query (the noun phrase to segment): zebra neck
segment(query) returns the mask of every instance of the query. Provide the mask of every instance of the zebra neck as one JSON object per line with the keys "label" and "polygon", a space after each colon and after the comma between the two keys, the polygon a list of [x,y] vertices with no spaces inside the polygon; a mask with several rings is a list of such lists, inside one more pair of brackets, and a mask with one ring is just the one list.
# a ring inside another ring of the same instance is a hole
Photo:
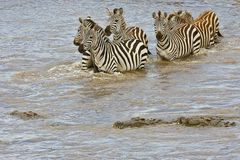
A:
{"label": "zebra neck", "polygon": [[125,39],[124,31],[123,30],[119,30],[121,31],[115,33],[113,37],[113,38],[115,42],[119,42]]}
{"label": "zebra neck", "polygon": [[125,26],[127,26],[125,21],[123,17],[122,20],[121,29],[122,31],[126,30],[127,27]]}
{"label": "zebra neck", "polygon": [[126,23],[123,17],[122,16],[121,23],[122,21],[120,28],[120,30],[118,32],[114,33],[113,39],[115,42],[119,42],[126,39],[125,33],[127,26],[126,28]]}
{"label": "zebra neck", "polygon": [[170,35],[166,34],[162,34],[158,35],[157,33],[157,39],[158,47],[159,45],[162,49],[166,49],[166,47],[167,47],[170,40]]}
{"label": "zebra neck", "polygon": [[99,39],[95,46],[93,47],[92,48],[91,53],[95,54],[94,55],[95,60],[95,64],[100,68],[105,67],[106,64],[105,63],[106,59],[111,59],[113,56],[111,50],[111,42],[107,42],[103,40],[105,39],[99,38],[97,39]]}

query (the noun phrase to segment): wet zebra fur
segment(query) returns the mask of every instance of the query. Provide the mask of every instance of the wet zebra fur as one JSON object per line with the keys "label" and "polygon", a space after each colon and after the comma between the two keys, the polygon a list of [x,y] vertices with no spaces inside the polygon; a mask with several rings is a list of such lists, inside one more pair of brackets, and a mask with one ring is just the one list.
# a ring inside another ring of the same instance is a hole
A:
{"label": "wet zebra fur", "polygon": [[214,42],[217,43],[219,43],[219,37],[223,37],[219,30],[219,19],[215,12],[210,10],[209,11],[205,11],[202,13],[194,20],[192,16],[189,12],[185,11],[180,11],[179,10],[178,15],[181,17],[191,23],[194,24],[201,22],[203,20],[207,21],[207,25],[211,26],[213,31]]}
{"label": "wet zebra fur", "polygon": [[[75,35],[73,43],[77,46],[79,46],[78,50],[81,54],[82,52],[82,59],[81,63],[82,63],[81,69],[83,70],[87,70],[87,69],[92,67],[94,68],[94,72],[98,72],[98,70],[96,66],[95,66],[93,61],[92,54],[88,51],[86,51],[84,50],[82,44],[81,46],[82,40],[82,39],[84,28],[88,27],[86,26],[91,26],[91,22],[90,24],[89,22],[85,20],[85,21],[80,18],[79,17],[80,26],[79,26],[77,34]],[[87,19],[91,19],[91,17],[87,17]]]}
{"label": "wet zebra fur", "polygon": [[[119,42],[123,41],[121,40],[133,39],[137,39],[141,41],[145,44],[146,47],[148,47],[148,39],[146,33],[140,28],[135,26],[129,27],[127,27],[127,25],[124,19],[123,12],[123,8],[116,8],[111,12],[108,8],[109,24],[105,29],[106,34],[109,36],[113,33],[113,41],[118,43]],[[150,51],[149,54],[151,54]]]}
{"label": "wet zebra fur", "polygon": [[175,59],[185,57],[191,54],[194,54],[200,51],[200,35],[198,31],[193,25],[185,23],[178,26],[178,27],[171,29],[170,27],[170,23],[167,18],[167,14],[160,11],[158,12],[153,12],[152,17],[153,15],[154,21],[154,27],[156,35],[157,41],[157,54],[158,54],[160,58],[165,59],[171,61]]}
{"label": "wet zebra fur", "polygon": [[223,37],[224,36],[220,33],[219,26],[219,19],[215,12],[213,11],[204,11],[195,21],[199,20],[200,19],[204,19],[208,21],[213,27],[214,37],[215,42],[218,43],[219,41],[219,37]]}
{"label": "wet zebra fur", "polygon": [[92,22],[92,26],[86,28],[88,28],[85,33],[84,31],[82,44],[84,48],[84,49],[91,52],[94,58],[94,61],[99,70],[104,72],[113,73],[119,71],[121,72],[126,71],[135,70],[144,68],[144,66],[147,61],[148,54],[148,50],[144,43],[136,39],[125,40],[118,43],[117,43],[110,42],[110,40],[106,41],[108,38],[105,34],[104,30],[94,22],[91,20],[87,20]]}
{"label": "wet zebra fur", "polygon": [[189,21],[192,21],[188,19],[192,17],[190,13],[186,11],[182,12],[183,11],[178,11],[178,12],[173,14],[169,14],[167,18],[168,18],[168,21],[170,21],[172,26],[169,27],[174,28],[172,27],[177,26],[182,23],[186,23],[194,25],[200,34],[201,39],[201,43],[200,47],[203,48],[209,48],[213,46],[214,44],[214,36],[213,29],[212,25],[205,20],[206,19],[201,19],[197,21],[193,21],[195,22],[193,23]]}

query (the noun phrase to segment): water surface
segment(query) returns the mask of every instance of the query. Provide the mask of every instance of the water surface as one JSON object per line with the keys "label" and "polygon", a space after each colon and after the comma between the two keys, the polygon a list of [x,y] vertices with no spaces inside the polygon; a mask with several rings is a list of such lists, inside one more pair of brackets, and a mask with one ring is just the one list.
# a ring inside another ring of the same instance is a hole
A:
{"label": "water surface", "polygon": [[[192,128],[170,125],[119,130],[111,128],[115,121],[129,119],[136,116],[172,119],[179,116],[206,115],[239,116],[240,112],[240,12],[240,1],[208,0],[196,1],[192,0],[180,1],[105,1],[84,0],[80,1],[32,1],[28,0],[18,1],[6,1],[2,0],[0,7],[0,105],[0,159],[240,159],[240,132],[239,121],[237,127],[225,128]],[[153,54],[152,61],[146,65],[146,71],[132,72],[116,75],[110,75],[102,73],[95,74],[81,70],[81,56],[72,42],[79,24],[78,17],[85,17],[89,15],[102,26],[106,26],[108,20],[106,8],[123,7],[126,20],[129,25],[137,25],[144,29],[148,35],[150,41],[149,48]],[[224,37],[221,43],[197,56],[191,57],[186,60],[166,63],[156,61],[155,48],[156,43],[153,28],[152,12],[160,9],[169,12],[175,10],[182,9],[191,11],[195,17],[201,12],[207,9],[213,9],[220,18],[220,29]],[[13,110],[26,111],[31,110],[44,116],[46,118],[26,121],[9,115]]]}

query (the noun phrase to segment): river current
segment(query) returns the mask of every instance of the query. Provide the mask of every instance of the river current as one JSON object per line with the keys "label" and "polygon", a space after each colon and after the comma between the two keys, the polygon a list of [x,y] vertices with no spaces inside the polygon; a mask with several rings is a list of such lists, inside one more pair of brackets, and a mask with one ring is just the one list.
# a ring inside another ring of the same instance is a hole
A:
{"label": "river current", "polygon": [[[218,115],[230,117],[240,115],[240,0],[194,0],[176,1],[170,0],[128,1],[66,0],[47,1],[15,0],[0,0],[0,7],[0,156],[0,160],[26,159],[156,159],[240,159],[240,122],[234,127],[205,127],[195,128],[172,125],[164,125],[125,129],[121,130],[112,128],[112,124],[116,121],[138,117],[172,119],[180,116],[203,115]],[[81,55],[73,44],[73,39],[77,31],[79,24],[78,18],[90,16],[104,28],[107,24],[107,8],[112,9],[116,7],[123,7],[126,24],[139,26],[146,32],[149,38],[149,48],[153,55],[145,70],[114,75],[81,70]],[[202,54],[173,62],[160,62],[156,60],[156,41],[153,26],[152,12],[160,10],[171,12],[179,9],[191,11],[194,17],[198,16],[202,11],[210,9],[214,10],[220,18],[220,30],[224,37],[219,44],[208,50],[204,50]],[[13,110],[24,111],[33,111],[45,117],[28,121],[9,115]]]}

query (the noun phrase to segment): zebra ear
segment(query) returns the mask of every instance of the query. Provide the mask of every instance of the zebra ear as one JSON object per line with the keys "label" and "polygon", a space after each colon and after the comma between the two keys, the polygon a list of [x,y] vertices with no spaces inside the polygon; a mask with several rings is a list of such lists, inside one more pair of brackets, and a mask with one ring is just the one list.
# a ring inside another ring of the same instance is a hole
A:
{"label": "zebra ear", "polygon": [[152,16],[155,20],[157,17],[156,13],[154,12],[153,11]]}
{"label": "zebra ear", "polygon": [[83,23],[83,21],[81,17],[79,17],[79,22],[82,23]]}
{"label": "zebra ear", "polygon": [[112,17],[110,16],[112,16],[112,12],[107,8],[106,7],[108,16]]}
{"label": "zebra ear", "polygon": [[180,10],[176,12],[178,14],[176,15],[181,15],[183,12],[184,11]]}
{"label": "zebra ear", "polygon": [[117,14],[118,9],[116,8],[113,9],[113,14]]}
{"label": "zebra ear", "polygon": [[123,8],[119,8],[119,12],[121,16],[123,13]]}
{"label": "zebra ear", "polygon": [[167,16],[167,12],[164,12],[164,18],[168,17]]}

